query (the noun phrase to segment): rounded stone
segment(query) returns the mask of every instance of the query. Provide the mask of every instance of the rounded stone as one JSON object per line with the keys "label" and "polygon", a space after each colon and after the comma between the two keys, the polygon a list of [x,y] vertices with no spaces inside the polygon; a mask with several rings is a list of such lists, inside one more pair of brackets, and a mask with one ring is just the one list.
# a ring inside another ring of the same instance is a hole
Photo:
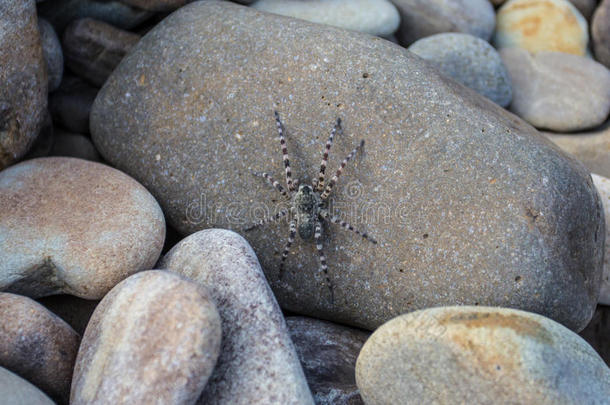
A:
{"label": "rounded stone", "polygon": [[400,16],[395,6],[388,0],[320,0],[311,1],[292,0],[259,0],[251,6],[259,10],[333,26],[380,36],[388,36],[395,32],[400,23]]}
{"label": "rounded stone", "polygon": [[120,0],[121,2],[140,9],[152,11],[171,11],[181,7],[194,0]]}
{"label": "rounded stone", "polygon": [[86,160],[99,162],[101,158],[94,146],[89,137],[61,130],[55,130],[53,146],[50,151],[50,156],[59,156],[79,158]]}
{"label": "rounded stone", "polygon": [[593,42],[593,47],[596,59],[610,69],[610,0],[603,0],[601,2],[595,11],[592,21],[591,33]]}
{"label": "rounded stone", "polygon": [[602,273],[601,287],[599,299],[599,303],[603,305],[610,305],[610,179],[596,174],[591,174],[594,183],[599,193],[604,207],[606,224],[605,249],[603,275]]}
{"label": "rounded stone", "polygon": [[587,21],[590,21],[591,17],[597,6],[598,0],[569,0],[582,15]]}
{"label": "rounded stone", "polygon": [[42,18],[39,18],[38,21],[41,38],[44,57],[47,66],[48,86],[48,91],[50,92],[56,90],[59,86],[62,80],[64,64],[63,53],[59,39],[53,27],[49,22]]}
{"label": "rounded stone", "polygon": [[70,403],[87,404],[99,403],[101,397],[105,403],[119,404],[194,404],[213,370],[219,354],[221,335],[220,319],[213,300],[206,289],[172,273],[164,271],[144,271],[122,281],[105,296],[96,309],[85,331],[75,365]]}
{"label": "rounded stone", "polygon": [[486,41],[490,39],[495,27],[495,13],[493,7],[488,0],[431,0],[427,1],[415,0],[393,0],[400,14],[401,22],[397,35],[400,42],[406,46],[421,38],[444,32],[460,32],[470,34],[481,38]]}
{"label": "rounded stone", "polygon": [[210,229],[195,233],[184,239],[168,252],[160,263],[160,267],[176,272],[208,288],[217,305],[222,321],[223,338],[221,352],[215,370],[197,403],[203,405],[227,404],[244,405],[255,403],[265,404],[274,403],[292,405],[313,404],[313,400],[284,320],[283,315],[268,285],[256,256],[247,242],[235,232],[218,229]]}
{"label": "rounded stone", "polygon": [[22,405],[26,404],[31,405],[56,405],[52,400],[36,387],[24,379],[9,371],[0,366],[0,397],[1,395],[3,405]]}
{"label": "rounded stone", "polygon": [[466,306],[462,307],[442,307],[413,312],[393,319],[382,326],[367,340],[358,357],[356,369],[356,381],[366,405],[399,403],[406,404],[437,403],[508,403],[549,405],[586,402],[590,404],[604,404],[610,396],[610,370],[596,352],[582,338],[558,323],[536,314],[504,308]]}
{"label": "rounded stone", "polygon": [[610,306],[598,305],[594,315],[590,323],[579,335],[591,345],[607,364],[610,368]]}
{"label": "rounded stone", "polygon": [[81,338],[67,323],[35,301],[23,296],[6,293],[0,293],[0,354],[0,366],[5,368],[19,375],[37,386],[48,394],[53,399],[61,403],[67,403],[69,398],[73,367]]}
{"label": "rounded stone", "polygon": [[4,213],[0,218],[0,290],[36,297],[65,293],[89,299],[100,299],[121,280],[136,272],[153,266],[160,254],[164,242],[165,226],[163,214],[156,201],[145,188],[124,173],[104,165],[73,158],[54,157],[28,160],[0,172],[0,212]]}
{"label": "rounded stone", "polygon": [[367,35],[261,12],[227,2],[194,2],[174,12],[149,32],[115,70],[99,93],[91,112],[92,139],[102,157],[139,180],[158,197],[171,224],[184,235],[208,228],[225,228],[242,231],[262,217],[287,207],[279,193],[251,172],[267,172],[283,183],[284,172],[273,111],[279,111],[285,130],[293,176],[308,184],[318,174],[325,141],[337,117],[343,120],[344,133],[335,137],[328,168],[329,175],[362,139],[366,146],[347,166],[330,196],[334,213],[378,240],[375,245],[334,224],[324,225],[322,242],[334,295],[332,299],[314,242],[297,239],[290,249],[282,279],[278,276],[282,252],[290,231],[286,220],[270,223],[244,234],[252,245],[281,306],[296,313],[372,329],[402,313],[431,306],[465,304],[506,306],[540,312],[575,329],[584,328],[594,311],[601,277],[603,247],[599,213],[603,209],[585,168],[560,152],[526,123],[475,92],[443,76],[422,59],[388,41]]}
{"label": "rounded stone", "polygon": [[355,372],[356,360],[361,348],[369,336],[368,332],[312,318],[300,317],[287,317],[286,322],[304,370],[306,378],[314,396],[315,403],[319,405],[364,405],[355,382]]}
{"label": "rounded stone", "polygon": [[534,126],[560,132],[577,131],[598,126],[604,122],[610,111],[610,71],[604,66],[589,58],[558,52],[539,52],[533,55],[524,49],[516,48],[502,49],[500,53],[512,81],[513,97],[510,110]]}
{"label": "rounded stone", "polygon": [[64,294],[42,297],[36,301],[61,318],[73,328],[81,337],[96,307],[99,303],[99,300],[86,300],[70,295]]}
{"label": "rounded stone", "polygon": [[433,64],[445,75],[474,90],[503,107],[509,105],[512,98],[512,92],[510,80],[501,58],[497,51],[486,41],[468,34],[454,33],[442,33],[421,39],[412,44],[408,49],[412,52]]}
{"label": "rounded stone", "polygon": [[0,70],[0,170],[18,160],[24,155],[39,133],[43,125],[46,113],[48,85],[42,46],[36,15],[36,4],[34,0],[0,0],[0,59],[2,63]]}
{"label": "rounded stone", "polygon": [[531,52],[546,51],[562,52],[584,56],[587,50],[588,38],[588,26],[587,22],[577,9],[567,0],[509,0],[502,5],[496,14],[497,23],[493,41],[497,48],[519,47]]}
{"label": "rounded stone", "polygon": [[91,107],[97,94],[98,89],[92,86],[77,76],[69,75],[65,75],[59,89],[49,95],[49,109],[53,118],[53,122],[65,128],[69,131],[84,134],[89,134],[89,118]]}

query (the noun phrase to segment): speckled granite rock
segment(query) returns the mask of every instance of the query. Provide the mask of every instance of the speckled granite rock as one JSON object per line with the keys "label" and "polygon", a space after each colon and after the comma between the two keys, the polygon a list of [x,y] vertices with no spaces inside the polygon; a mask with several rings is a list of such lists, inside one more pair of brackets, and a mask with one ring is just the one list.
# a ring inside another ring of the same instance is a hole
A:
{"label": "speckled granite rock", "polygon": [[395,32],[400,23],[400,16],[395,6],[388,0],[317,0],[313,1],[291,0],[260,0],[251,5],[256,9],[277,14],[303,19],[309,21],[338,27],[380,36],[388,36]]}
{"label": "speckled granite rock", "polygon": [[595,11],[592,21],[591,34],[592,32],[593,47],[596,59],[610,69],[610,0],[602,0],[602,1]]}
{"label": "speckled granite rock", "polygon": [[442,33],[421,39],[412,44],[408,50],[432,63],[445,75],[469,87],[503,107],[509,105],[512,98],[512,92],[510,80],[501,58],[496,50],[487,42],[477,37],[468,34],[456,33]]}
{"label": "speckled granite rock", "polygon": [[260,12],[226,2],[196,2],[179,9],[147,34],[112,74],[96,99],[91,114],[92,138],[102,157],[143,182],[161,202],[173,226],[185,235],[210,226],[243,230],[263,212],[282,208],[273,189],[251,171],[267,171],[282,179],[281,154],[272,110],[279,110],[285,126],[294,175],[304,182],[317,175],[324,143],[337,116],[343,119],[345,133],[335,139],[329,166],[329,174],[361,138],[366,141],[364,152],[351,161],[333,192],[333,204],[341,216],[379,240],[376,246],[332,224],[324,229],[324,246],[336,299],[331,302],[313,243],[296,240],[289,255],[283,280],[278,279],[281,252],[289,233],[286,222],[266,225],[246,234],[282,307],[298,313],[372,329],[403,312],[432,306],[462,304],[500,305],[537,311],[578,330],[587,325],[597,300],[602,263],[603,208],[587,171],[548,143],[532,127],[481,96],[439,75],[428,63],[389,42],[365,35]]}
{"label": "speckled granite rock", "polygon": [[304,370],[309,385],[313,393],[316,405],[355,405],[364,404],[359,394],[355,379],[355,371],[356,360],[362,346],[370,334],[363,331],[312,318],[300,317],[287,317],[286,322]]}
{"label": "speckled granite rock", "polygon": [[585,403],[590,404],[603,404],[610,396],[610,370],[596,352],[580,337],[563,326],[549,319],[532,313],[502,308],[468,306],[464,307],[445,307],[423,310],[400,316],[383,325],[367,340],[358,358],[356,370],[356,380],[362,396],[367,405],[384,404],[460,403],[482,404],[535,404],[544,405]]}
{"label": "speckled granite rock", "polygon": [[604,176],[610,178],[610,121],[603,126],[592,131],[588,132],[568,134],[561,134],[546,132],[542,132],[545,136],[566,152],[572,155],[582,162],[590,171]]}
{"label": "speckled granite rock", "polygon": [[32,0],[0,0],[0,60],[2,64],[0,71],[0,170],[16,161],[24,155],[42,128],[47,106],[47,80],[45,64],[36,15],[36,3]]}
{"label": "speckled granite rock", "polygon": [[69,398],[73,367],[81,337],[65,322],[41,305],[27,297],[6,293],[0,293],[0,361],[0,366],[5,368],[19,375],[37,386],[54,399],[62,403],[67,403]]}
{"label": "speckled granite rock", "polygon": [[598,353],[610,368],[610,306],[599,305],[597,308],[591,321],[584,330],[580,332],[580,336],[588,342]]}
{"label": "speckled granite rock", "polygon": [[90,138],[80,134],[72,133],[62,130],[55,130],[53,144],[49,154],[51,156],[56,156],[73,157],[91,161],[99,162],[101,158],[91,141]]}
{"label": "speckled granite rock", "polygon": [[588,40],[588,26],[587,22],[577,9],[567,0],[547,0],[543,1],[531,0],[509,0],[502,5],[496,14],[497,24],[493,40],[496,48],[519,47],[531,52],[546,51],[553,51],[581,55],[586,55]]}
{"label": "speckled granite rock", "polygon": [[109,404],[193,404],[206,384],[218,358],[221,340],[221,328],[220,319],[213,300],[205,288],[167,271],[145,271],[132,276],[121,282],[104,297],[96,309],[87,327],[79,350],[74,373],[70,403],[79,404],[96,404],[101,402]]}
{"label": "speckled granite rock", "polygon": [[63,54],[61,45],[53,27],[49,22],[41,18],[38,21],[39,29],[42,42],[43,53],[47,68],[48,88],[49,92],[56,90],[59,86],[61,82],[63,74],[64,64]]}
{"label": "speckled granite rock", "polygon": [[541,51],[533,55],[524,49],[516,48],[502,49],[500,53],[509,74],[513,88],[513,99],[510,108],[513,112],[535,126],[560,132],[577,131],[598,126],[605,121],[610,111],[610,71],[604,66],[589,58],[557,52],[549,52]]}
{"label": "speckled granite rock", "polygon": [[606,231],[604,264],[599,301],[599,304],[610,305],[610,179],[592,173],[593,182],[599,193],[605,210],[606,226]]}
{"label": "speckled granite rock", "polygon": [[3,405],[55,405],[55,403],[41,391],[29,382],[13,373],[1,367],[0,368],[0,395]]}
{"label": "speckled granite rock", "polygon": [[211,229],[196,233],[184,239],[166,254],[160,266],[183,275],[208,288],[217,304],[222,322],[223,335],[221,353],[214,371],[198,403],[202,405],[226,404],[236,405],[245,404],[314,404],[281,311],[266,281],[256,256],[246,241],[234,232],[218,229]]}
{"label": "speckled granite rock", "polygon": [[66,61],[66,66],[78,75],[86,79],[96,86],[101,86],[127,53],[140,39],[139,35],[114,27],[107,23],[89,18],[74,20],[66,29],[63,38],[63,43]]}
{"label": "speckled granite rock", "polygon": [[90,299],[100,299],[116,284],[133,273],[154,266],[163,245],[165,230],[163,214],[157,203],[147,190],[127,175],[107,166],[78,159],[53,157],[30,160],[0,171],[0,245],[0,289],[34,297],[63,293]]}
{"label": "speckled granite rock", "polygon": [[59,34],[63,35],[64,30],[69,23],[80,18],[91,18],[103,21],[122,29],[130,29],[137,26],[151,17],[155,13],[130,6],[120,1],[112,0],[54,0],[44,2],[38,6],[39,15],[50,21]]}
{"label": "speckled granite rock", "polygon": [[98,300],[86,300],[70,295],[64,294],[42,297],[36,301],[61,318],[73,328],[79,335],[83,334],[91,316],[99,302]]}
{"label": "speckled granite rock", "polygon": [[49,98],[49,109],[55,123],[60,125],[73,132],[89,134],[89,116],[92,104],[97,94],[98,89],[90,85],[80,78],[72,75],[65,75],[63,80],[58,90],[52,93]]}
{"label": "speckled granite rock", "polygon": [[396,36],[403,45],[409,45],[418,39],[439,33],[448,32],[461,32],[471,34],[485,40],[489,40],[494,30],[495,24],[495,15],[494,10],[488,0],[393,0],[401,16],[401,24]]}

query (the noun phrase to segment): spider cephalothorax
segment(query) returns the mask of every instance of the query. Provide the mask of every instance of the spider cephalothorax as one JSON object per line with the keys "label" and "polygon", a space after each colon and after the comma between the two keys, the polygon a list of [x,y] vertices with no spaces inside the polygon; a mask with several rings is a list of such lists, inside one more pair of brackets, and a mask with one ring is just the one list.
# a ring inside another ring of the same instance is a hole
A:
{"label": "spider cephalothorax", "polygon": [[349,224],[328,212],[325,206],[328,197],[346,165],[364,145],[363,140],[343,161],[330,181],[325,186],[325,172],[329,154],[335,134],[342,132],[341,120],[337,119],[336,124],[331,132],[325,147],[318,177],[311,185],[302,184],[297,187],[298,181],[292,179],[291,167],[284,134],[283,126],[276,110],[275,115],[285,170],[287,191],[267,173],[254,173],[264,178],[291,203],[290,209],[281,211],[272,217],[266,218],[245,230],[248,231],[266,223],[281,219],[290,212],[292,216],[289,225],[290,233],[281,258],[279,278],[283,277],[284,265],[297,231],[300,238],[304,240],[314,239],[319,254],[320,268],[324,273],[331,295],[331,303],[334,298],[332,284],[330,280],[322,243],[322,229],[321,222],[326,221],[337,224],[357,234],[373,243],[378,243],[365,233],[359,231]]}

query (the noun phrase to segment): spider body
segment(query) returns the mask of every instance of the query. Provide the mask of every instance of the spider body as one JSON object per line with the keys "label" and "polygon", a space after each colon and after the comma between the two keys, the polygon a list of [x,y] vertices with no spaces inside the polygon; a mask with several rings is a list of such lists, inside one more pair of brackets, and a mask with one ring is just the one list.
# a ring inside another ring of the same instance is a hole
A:
{"label": "spider body", "polygon": [[287,190],[277,181],[267,173],[254,174],[266,179],[269,184],[291,202],[290,210],[283,210],[272,217],[266,218],[244,230],[248,231],[269,222],[277,221],[291,213],[292,217],[289,223],[289,236],[283,251],[280,264],[279,279],[281,280],[284,270],[284,265],[297,233],[302,240],[307,241],[314,240],[319,257],[321,271],[325,274],[326,282],[330,292],[331,304],[334,300],[333,286],[328,273],[328,269],[323,251],[322,236],[322,222],[325,221],[339,225],[345,229],[353,232],[374,244],[378,243],[365,233],[356,229],[351,225],[335,216],[331,215],[325,207],[328,197],[346,165],[364,145],[363,139],[341,163],[335,174],[327,184],[325,184],[325,173],[329,154],[335,134],[342,132],[341,120],[337,119],[336,124],[330,134],[324,150],[318,177],[312,185],[302,184],[297,187],[298,181],[293,181],[288,152],[283,127],[279,115],[276,110],[275,116],[285,171]]}

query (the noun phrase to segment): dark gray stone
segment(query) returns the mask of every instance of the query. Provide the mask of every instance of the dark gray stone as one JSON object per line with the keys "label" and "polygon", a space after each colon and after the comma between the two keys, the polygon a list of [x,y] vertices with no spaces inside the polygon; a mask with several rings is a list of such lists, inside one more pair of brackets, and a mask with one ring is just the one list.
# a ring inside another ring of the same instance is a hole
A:
{"label": "dark gray stone", "polygon": [[311,318],[301,317],[287,317],[286,322],[304,370],[310,388],[318,405],[364,405],[357,388],[355,378],[355,372],[356,360],[362,346],[370,334],[361,330]]}
{"label": "dark gray stone", "polygon": [[82,336],[89,320],[100,300],[87,300],[70,295],[64,294],[60,294],[41,298],[36,300],[42,305],[61,318],[71,326],[78,334]]}
{"label": "dark gray stone", "polygon": [[610,306],[599,305],[596,310],[593,317],[587,327],[578,334],[589,343],[598,353],[610,368]]}
{"label": "dark gray stone", "polygon": [[59,39],[53,27],[49,22],[42,18],[39,18],[38,21],[44,56],[47,68],[48,82],[48,91],[50,92],[56,90],[59,86],[62,80],[64,65],[63,53]]}
{"label": "dark gray stone", "polygon": [[0,393],[3,405],[21,405],[25,404],[32,405],[52,405],[56,404],[52,400],[36,387],[24,379],[4,368],[0,367]]}
{"label": "dark gray stone", "polygon": [[408,51],[379,38],[260,12],[226,2],[196,2],[179,9],[147,34],[110,77],[96,99],[91,114],[92,138],[104,159],[143,182],[159,200],[172,225],[185,235],[212,226],[242,231],[259,217],[266,206],[271,213],[283,206],[278,194],[252,171],[267,171],[282,181],[283,169],[273,110],[279,110],[285,126],[294,175],[306,183],[318,173],[322,149],[335,119],[343,118],[345,133],[336,137],[330,159],[329,174],[362,138],[367,142],[363,153],[350,162],[332,195],[333,206],[341,216],[379,240],[376,246],[334,224],[325,227],[323,242],[334,292],[333,302],[313,242],[296,241],[287,260],[283,280],[278,277],[281,253],[289,233],[286,222],[266,225],[246,234],[281,305],[290,311],[372,329],[399,314],[420,308],[453,304],[503,305],[542,313],[577,330],[585,326],[592,315],[599,291],[605,230],[602,205],[585,167],[567,157],[526,123],[471,90],[441,76],[424,61]]}
{"label": "dark gray stone", "polygon": [[63,80],[58,90],[52,93],[49,98],[49,109],[53,118],[54,123],[62,126],[72,132],[87,134],[89,133],[89,117],[92,104],[98,92],[98,88],[92,86],[77,76],[65,75]]}
{"label": "dark gray stone", "polygon": [[53,145],[48,156],[56,156],[73,157],[91,161],[99,162],[101,158],[90,139],[90,138],[80,134],[72,133],[61,130],[56,130],[54,134]]}

